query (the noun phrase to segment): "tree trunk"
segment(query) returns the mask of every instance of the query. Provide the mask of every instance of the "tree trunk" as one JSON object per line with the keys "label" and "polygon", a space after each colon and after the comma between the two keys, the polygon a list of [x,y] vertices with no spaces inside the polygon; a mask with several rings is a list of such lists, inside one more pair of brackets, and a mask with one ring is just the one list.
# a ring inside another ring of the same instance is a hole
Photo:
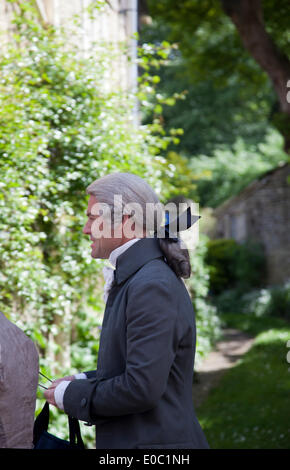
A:
{"label": "tree trunk", "polygon": [[244,46],[270,78],[272,82],[278,98],[280,110],[274,117],[273,122],[282,134],[285,140],[285,150],[290,153],[290,104],[287,100],[287,84],[290,78],[290,62],[286,56],[280,52],[267,32],[266,32],[263,20],[263,14],[261,0],[221,0],[225,12],[231,19],[235,25],[239,33]]}

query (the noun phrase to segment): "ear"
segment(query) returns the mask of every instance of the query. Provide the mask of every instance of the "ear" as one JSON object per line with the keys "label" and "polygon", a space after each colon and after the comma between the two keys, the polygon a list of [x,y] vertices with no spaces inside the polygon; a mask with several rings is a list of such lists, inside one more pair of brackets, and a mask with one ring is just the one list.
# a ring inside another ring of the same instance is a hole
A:
{"label": "ear", "polygon": [[[131,221],[133,214],[126,214],[122,216],[122,227],[125,238],[129,235],[124,233],[128,226],[128,230],[130,231],[130,235],[129,238],[131,238],[131,233],[135,234],[136,236],[136,224],[135,220]],[[126,227],[125,229],[123,228]],[[128,224],[127,223],[128,221]]]}
{"label": "ear", "polygon": [[127,221],[128,220],[133,217],[133,214],[126,214],[122,215],[122,224],[126,223]]}

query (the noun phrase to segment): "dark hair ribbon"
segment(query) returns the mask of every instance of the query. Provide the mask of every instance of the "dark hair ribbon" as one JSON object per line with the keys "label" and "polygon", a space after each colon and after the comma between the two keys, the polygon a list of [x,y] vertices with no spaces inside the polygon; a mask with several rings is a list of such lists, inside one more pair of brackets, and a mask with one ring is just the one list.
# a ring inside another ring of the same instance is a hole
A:
{"label": "dark hair ribbon", "polygon": [[169,220],[169,212],[165,210],[165,218],[166,222],[164,226],[160,227],[159,230],[154,232],[154,237],[159,238],[164,238],[169,239],[175,242],[178,242],[178,237],[175,236],[179,233],[186,230],[192,226],[201,216],[191,214],[191,209],[189,206],[184,212],[172,221]]}

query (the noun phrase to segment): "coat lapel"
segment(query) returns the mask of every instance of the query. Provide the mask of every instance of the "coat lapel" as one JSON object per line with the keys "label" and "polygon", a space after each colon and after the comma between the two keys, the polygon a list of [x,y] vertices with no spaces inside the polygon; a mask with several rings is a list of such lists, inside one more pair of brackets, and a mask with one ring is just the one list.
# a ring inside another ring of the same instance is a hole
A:
{"label": "coat lapel", "polygon": [[116,269],[114,273],[115,278],[115,282],[119,285],[126,280],[145,264],[153,259],[157,258],[164,257],[164,255],[161,249],[157,238],[143,238],[137,242],[130,247],[123,253],[117,258],[116,265]]}

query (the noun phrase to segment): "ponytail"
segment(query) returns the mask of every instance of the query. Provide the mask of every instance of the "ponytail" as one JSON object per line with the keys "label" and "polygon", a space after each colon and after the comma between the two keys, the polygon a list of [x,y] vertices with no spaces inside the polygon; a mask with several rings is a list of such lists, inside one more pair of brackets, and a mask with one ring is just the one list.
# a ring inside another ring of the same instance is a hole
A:
{"label": "ponytail", "polygon": [[168,264],[178,277],[189,278],[191,274],[191,265],[190,260],[189,253],[187,248],[181,248],[181,242],[178,238],[178,242],[174,242],[169,238],[158,238],[160,247],[165,257]]}

